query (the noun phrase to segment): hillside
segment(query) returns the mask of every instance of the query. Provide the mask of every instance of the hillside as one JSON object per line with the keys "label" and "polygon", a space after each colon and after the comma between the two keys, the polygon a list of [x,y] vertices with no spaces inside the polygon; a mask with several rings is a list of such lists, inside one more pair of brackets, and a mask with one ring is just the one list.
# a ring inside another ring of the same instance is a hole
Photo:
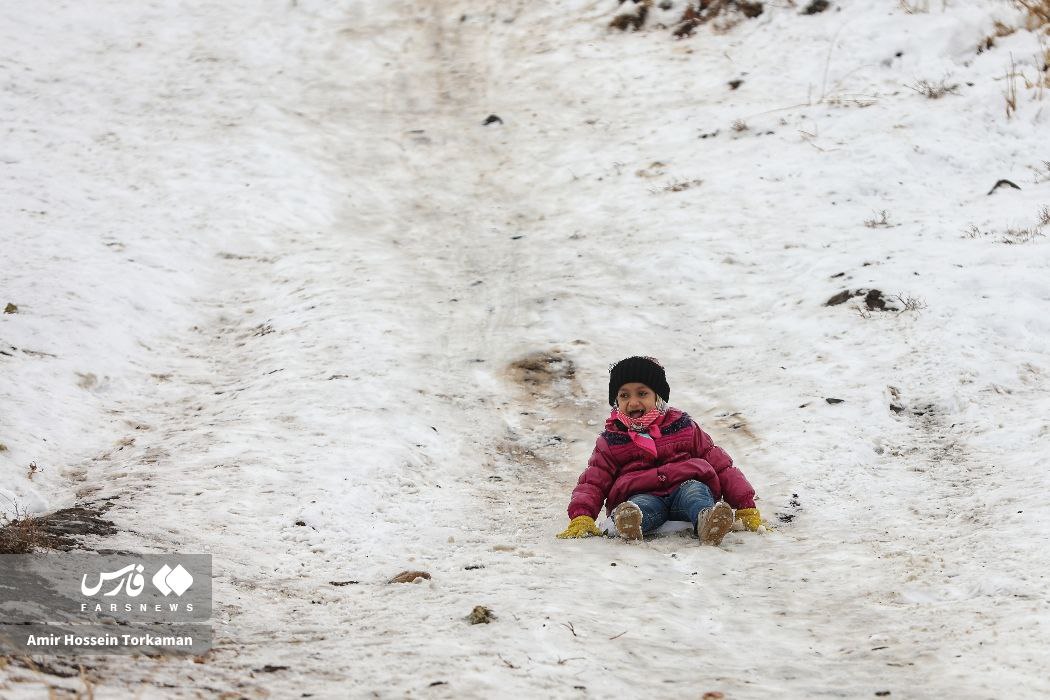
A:
{"label": "hillside", "polygon": [[[608,27],[632,3],[427,0],[405,3],[296,1],[277,3],[56,3],[0,9],[0,105],[8,133],[0,143],[4,210],[0,333],[0,511],[9,522],[80,505],[113,524],[113,533],[82,538],[88,548],[213,554],[215,649],[199,659],[0,657],[0,696],[42,698],[50,690],[97,697],[601,697],[631,689],[655,697],[1037,698],[1050,694],[1048,622],[1050,303],[1050,38],[1013,2],[838,1],[807,15],[808,2],[768,2],[754,18],[728,11],[675,40],[682,2],[653,6],[637,32]],[[609,364],[632,354],[657,356],[667,368],[672,405],[687,411],[725,448],[755,486],[771,533],[731,533],[717,549],[673,533],[631,546],[610,538],[559,541],[569,495],[605,418]],[[431,574],[418,584],[386,583],[407,568]],[[465,622],[477,604],[494,611],[490,625]]]}

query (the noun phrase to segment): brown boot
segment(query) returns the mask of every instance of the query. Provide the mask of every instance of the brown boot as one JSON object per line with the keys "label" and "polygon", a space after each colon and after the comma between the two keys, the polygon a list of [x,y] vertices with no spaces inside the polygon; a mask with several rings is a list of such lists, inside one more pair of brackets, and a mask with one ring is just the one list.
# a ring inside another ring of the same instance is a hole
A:
{"label": "brown boot", "polygon": [[733,528],[734,516],[732,508],[725,501],[720,501],[713,506],[700,512],[698,516],[697,535],[701,544],[719,546],[724,536]]}
{"label": "brown boot", "polygon": [[643,516],[639,507],[634,503],[629,501],[625,501],[614,508],[611,514],[614,524],[620,536],[629,541],[637,541],[642,539],[642,522]]}

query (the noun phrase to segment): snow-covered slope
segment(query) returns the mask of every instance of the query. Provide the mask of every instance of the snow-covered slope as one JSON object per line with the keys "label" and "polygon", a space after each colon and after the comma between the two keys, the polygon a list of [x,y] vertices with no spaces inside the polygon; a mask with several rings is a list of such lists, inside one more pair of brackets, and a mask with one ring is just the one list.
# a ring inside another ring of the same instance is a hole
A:
{"label": "snow-covered slope", "polygon": [[[657,697],[874,697],[1038,697],[1046,693],[1050,508],[1047,491],[1050,256],[1040,212],[1050,204],[1046,38],[1024,29],[1021,14],[1001,0],[948,3],[908,14],[897,1],[842,1],[813,16],[786,2],[732,28],[674,42],[665,24],[682,10],[654,11],[643,32],[609,32],[617,2],[313,2],[59,5],[0,10],[0,106],[8,128],[0,152],[6,209],[0,303],[19,307],[0,319],[0,508],[8,515],[106,499],[119,532],[104,547],[214,554],[217,648],[198,661],[83,658],[86,681],[0,663],[0,692],[18,698],[91,683],[96,696],[597,697],[627,689]],[[732,533],[718,549],[672,534],[632,547],[611,539],[557,540],[569,494],[604,419],[608,364],[629,354],[654,354],[668,367],[672,404],[689,412],[730,452],[755,486],[774,533]],[[426,570],[433,578],[416,586],[384,583],[402,569]],[[476,604],[498,616],[486,626],[463,620]],[[870,310],[864,300],[874,288],[897,310]]]}

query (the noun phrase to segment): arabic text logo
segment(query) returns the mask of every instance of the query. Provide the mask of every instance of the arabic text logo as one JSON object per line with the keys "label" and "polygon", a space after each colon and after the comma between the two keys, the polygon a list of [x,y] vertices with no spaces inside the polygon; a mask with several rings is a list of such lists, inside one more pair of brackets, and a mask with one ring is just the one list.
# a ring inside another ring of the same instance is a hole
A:
{"label": "arabic text logo", "polygon": [[[101,572],[96,585],[88,586],[88,574],[82,576],[81,591],[85,596],[93,596],[99,593],[106,582],[117,581],[116,585],[101,595],[106,596],[117,596],[122,590],[130,597],[138,597],[145,587],[145,580],[142,574],[144,568],[142,564],[130,564],[114,572]],[[166,597],[173,593],[180,598],[192,585],[194,580],[191,574],[179,563],[174,569],[165,564],[152,577],[153,586]]]}
{"label": "arabic text logo", "polygon": [[104,572],[99,575],[98,583],[93,587],[87,586],[87,574],[82,577],[81,591],[84,595],[92,596],[98,593],[106,581],[118,580],[117,585],[102,595],[107,596],[116,596],[123,586],[129,597],[137,597],[142,591],[144,587],[144,579],[141,573],[144,567],[140,564],[130,564],[114,572]]}

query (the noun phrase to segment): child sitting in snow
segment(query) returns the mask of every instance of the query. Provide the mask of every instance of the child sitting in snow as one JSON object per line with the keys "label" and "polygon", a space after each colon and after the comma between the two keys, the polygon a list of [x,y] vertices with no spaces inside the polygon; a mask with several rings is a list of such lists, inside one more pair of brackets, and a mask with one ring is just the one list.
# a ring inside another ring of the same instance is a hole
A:
{"label": "child sitting in snow", "polygon": [[718,545],[733,525],[735,515],[749,531],[758,531],[763,522],[754,502],[754,490],[740,470],[733,466],[732,459],[686,413],[668,406],[669,388],[663,367],[653,358],[634,356],[620,361],[610,369],[609,400],[613,410],[571,497],[568,511],[570,526],[557,537],[574,538],[601,534],[594,521],[604,501],[619,535],[628,540],[638,540],[671,519],[691,522],[701,544]]}

